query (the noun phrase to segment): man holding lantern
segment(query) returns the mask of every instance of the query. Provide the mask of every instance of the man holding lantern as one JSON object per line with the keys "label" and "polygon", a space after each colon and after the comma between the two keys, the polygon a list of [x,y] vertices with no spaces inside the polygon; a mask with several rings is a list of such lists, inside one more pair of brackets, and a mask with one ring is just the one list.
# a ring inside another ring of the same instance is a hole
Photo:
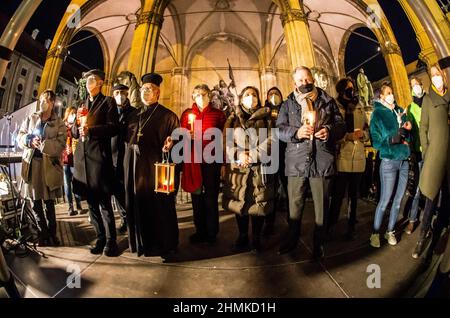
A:
{"label": "man holding lantern", "polygon": [[117,135],[119,130],[119,124],[117,106],[114,98],[104,96],[101,92],[105,77],[105,73],[97,69],[83,74],[87,80],[86,84],[89,95],[83,106],[78,109],[76,123],[72,128],[73,137],[79,140],[74,156],[73,192],[86,198],[89,206],[90,218],[97,235],[96,245],[91,250],[92,254],[104,254],[108,256],[118,256],[118,250],[116,242],[116,229],[114,216],[111,204],[111,196],[114,184],[114,175],[111,146],[111,138]]}
{"label": "man holding lantern", "polygon": [[169,152],[173,144],[171,137],[172,132],[179,127],[179,120],[175,113],[158,103],[160,95],[160,86],[163,79],[159,74],[149,73],[142,76],[141,99],[144,106],[129,113],[127,131],[125,137],[125,143],[124,170],[129,244],[131,252],[146,256],[161,256],[166,259],[176,250],[178,243],[178,225],[176,211],[176,191],[179,180],[173,165],[162,160],[169,157]]}
{"label": "man holding lantern", "polygon": [[323,246],[329,202],[329,189],[331,178],[336,172],[335,163],[336,142],[343,138],[346,132],[346,126],[335,100],[320,88],[315,87],[312,72],[306,67],[297,67],[292,74],[295,85],[295,89],[281,107],[277,123],[280,133],[280,139],[287,143],[285,172],[288,177],[289,219],[289,232],[287,241],[280,248],[279,253],[283,254],[294,250],[297,246],[300,235],[301,219],[305,205],[307,182],[310,186],[314,202],[315,218],[315,224],[313,246],[313,255],[315,259],[323,257]]}

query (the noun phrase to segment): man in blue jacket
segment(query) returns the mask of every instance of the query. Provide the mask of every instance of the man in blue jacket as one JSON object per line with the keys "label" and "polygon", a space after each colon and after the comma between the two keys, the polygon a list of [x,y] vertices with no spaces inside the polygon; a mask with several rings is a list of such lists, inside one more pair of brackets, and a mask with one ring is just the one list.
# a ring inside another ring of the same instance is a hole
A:
{"label": "man in blue jacket", "polygon": [[292,73],[296,88],[282,105],[277,122],[277,126],[280,131],[280,139],[287,143],[285,172],[288,177],[289,217],[289,233],[287,241],[281,245],[278,253],[282,254],[294,250],[297,246],[300,235],[301,220],[305,204],[307,183],[309,182],[314,202],[315,218],[315,224],[313,250],[313,255],[315,259],[323,257],[323,245],[325,233],[326,220],[329,206],[329,189],[331,178],[336,173],[335,162],[336,143],[346,134],[346,127],[335,100],[320,88],[315,87],[312,72],[306,67],[297,67]]}

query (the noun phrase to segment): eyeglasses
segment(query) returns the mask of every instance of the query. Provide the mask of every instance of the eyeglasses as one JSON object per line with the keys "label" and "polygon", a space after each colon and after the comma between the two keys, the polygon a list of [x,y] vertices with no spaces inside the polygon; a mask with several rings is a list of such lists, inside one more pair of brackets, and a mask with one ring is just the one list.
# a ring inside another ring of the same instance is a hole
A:
{"label": "eyeglasses", "polygon": [[142,87],[141,89],[140,87],[140,92],[144,93],[148,93],[157,91],[157,88],[149,87]]}

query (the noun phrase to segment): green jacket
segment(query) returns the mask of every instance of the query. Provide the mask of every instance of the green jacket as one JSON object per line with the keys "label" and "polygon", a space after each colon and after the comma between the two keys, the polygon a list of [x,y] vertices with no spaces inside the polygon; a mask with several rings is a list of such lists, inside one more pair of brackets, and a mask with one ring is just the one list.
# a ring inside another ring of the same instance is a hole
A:
{"label": "green jacket", "polygon": [[430,88],[429,93],[423,100],[422,111],[420,126],[420,138],[424,162],[419,182],[419,186],[422,193],[428,198],[432,200],[437,196],[446,172],[450,175],[450,166],[449,127],[448,123],[450,94],[447,90],[446,95],[441,96],[436,93],[433,88]]}
{"label": "green jacket", "polygon": [[[390,138],[398,134],[399,126],[397,119],[397,115],[393,111],[386,107],[379,101],[374,101],[374,110],[371,117],[370,126],[370,131],[373,147],[380,152],[380,159],[403,160],[409,159],[410,151],[409,146],[405,144],[390,144]],[[401,113],[403,109],[396,105],[394,110]],[[407,115],[402,115],[402,124],[407,120]]]}
{"label": "green jacket", "polygon": [[419,131],[421,114],[422,110],[421,106],[420,106],[414,102],[412,102],[409,106],[407,112],[408,119],[411,123],[412,125],[411,136],[411,150],[417,153],[421,153],[421,148]]}

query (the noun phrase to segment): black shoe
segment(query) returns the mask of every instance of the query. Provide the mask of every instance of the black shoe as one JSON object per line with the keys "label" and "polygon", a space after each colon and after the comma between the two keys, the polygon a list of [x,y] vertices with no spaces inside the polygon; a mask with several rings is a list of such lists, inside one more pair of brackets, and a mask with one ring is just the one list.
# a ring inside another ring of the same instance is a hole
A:
{"label": "black shoe", "polygon": [[298,245],[298,240],[290,239],[285,242],[285,243],[281,245],[278,251],[278,255],[279,253],[280,255],[288,253],[296,249]]}
{"label": "black shoe", "polygon": [[249,242],[248,235],[246,234],[241,234],[235,242],[233,246],[233,250],[236,251],[241,251],[248,250],[249,248]]}
{"label": "black shoe", "polygon": [[73,206],[70,206],[68,210],[68,215],[70,216],[74,216],[78,214],[78,212],[76,211],[74,211]]}
{"label": "black shoe", "polygon": [[96,255],[102,254],[106,244],[106,242],[101,240],[97,240],[95,245],[94,247],[90,249],[90,253]]}
{"label": "black shoe", "polygon": [[127,231],[127,224],[128,223],[125,222],[121,223],[120,228],[119,226],[118,232],[121,234],[125,234]]}
{"label": "black shoe", "polygon": [[260,253],[261,251],[261,241],[259,237],[257,238],[253,238],[252,241],[252,252],[255,253]]}
{"label": "black shoe", "polygon": [[200,234],[196,232],[197,233],[192,234],[189,238],[191,244],[197,244],[202,243],[207,241],[207,240],[206,236]]}
{"label": "black shoe", "polygon": [[61,244],[59,240],[56,236],[52,236],[50,239],[50,241],[51,245],[56,247],[59,246],[61,245],[59,244]]}
{"label": "black shoe", "polygon": [[324,252],[323,245],[319,245],[315,247],[314,246],[313,253],[313,259],[315,260],[319,260],[323,258],[324,256]]}
{"label": "black shoe", "polygon": [[119,250],[116,241],[108,241],[103,251],[104,255],[110,257],[117,257],[119,254]]}
{"label": "black shoe", "polygon": [[[9,281],[3,284],[3,288],[4,287],[9,298],[16,299],[22,298],[15,284],[14,278],[13,277],[11,273]],[[2,287],[1,283],[0,286],[1,287]]]}

